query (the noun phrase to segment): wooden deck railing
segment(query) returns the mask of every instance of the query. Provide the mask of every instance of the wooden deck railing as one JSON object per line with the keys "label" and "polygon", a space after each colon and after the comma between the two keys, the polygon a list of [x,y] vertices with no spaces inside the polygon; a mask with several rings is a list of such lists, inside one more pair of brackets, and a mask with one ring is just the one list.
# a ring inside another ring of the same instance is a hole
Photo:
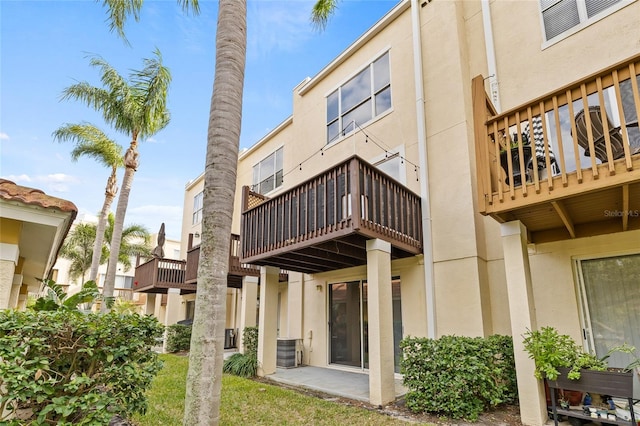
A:
{"label": "wooden deck railing", "polygon": [[497,114],[486,94],[482,76],[473,79],[474,111],[479,211],[484,214],[500,214],[529,205],[569,197],[587,191],[594,191],[635,181],[640,177],[640,132],[638,128],[638,117],[640,110],[640,54],[513,109]]}
{"label": "wooden deck railing", "polygon": [[[248,264],[240,262],[240,236],[236,234],[231,234],[229,257],[229,274],[240,276],[260,276],[260,271],[258,266]],[[197,283],[197,271],[199,263],[200,249],[200,244],[188,250],[187,254],[185,282],[188,283]]]}
{"label": "wooden deck railing", "polygon": [[186,262],[181,260],[163,259],[154,258],[136,267],[134,282],[134,290],[142,290],[150,287],[159,288],[182,288],[185,283],[185,274]]}
{"label": "wooden deck railing", "polygon": [[244,188],[242,227],[242,257],[250,262],[252,257],[307,245],[314,241],[328,240],[349,234],[356,233],[372,238],[380,238],[405,251],[417,254],[422,251],[421,210],[420,197],[357,156],[353,157],[276,197],[267,199]]}

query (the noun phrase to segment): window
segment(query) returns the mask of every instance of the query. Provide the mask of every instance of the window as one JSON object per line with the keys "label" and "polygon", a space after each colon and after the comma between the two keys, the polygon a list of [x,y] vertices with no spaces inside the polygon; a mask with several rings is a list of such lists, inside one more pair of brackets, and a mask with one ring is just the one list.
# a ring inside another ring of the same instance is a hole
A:
{"label": "window", "polygon": [[202,219],[203,211],[203,192],[200,192],[194,197],[193,214],[192,224],[195,225],[201,223]]}
{"label": "window", "polygon": [[363,124],[391,108],[391,95],[389,61],[389,54],[387,52],[327,97],[327,144],[332,142],[352,131],[356,130],[358,126]]}
{"label": "window", "polygon": [[186,306],[185,319],[188,320],[192,320],[194,319],[195,307],[195,300],[191,300],[193,301],[186,301]]}
{"label": "window", "polygon": [[283,148],[281,147],[273,153],[268,156],[253,167],[253,182],[252,190],[261,194],[265,194],[281,186],[283,181]]}
{"label": "window", "polygon": [[546,40],[549,40],[580,24],[589,20],[596,15],[616,4],[621,2],[621,0],[540,0],[541,8]]}

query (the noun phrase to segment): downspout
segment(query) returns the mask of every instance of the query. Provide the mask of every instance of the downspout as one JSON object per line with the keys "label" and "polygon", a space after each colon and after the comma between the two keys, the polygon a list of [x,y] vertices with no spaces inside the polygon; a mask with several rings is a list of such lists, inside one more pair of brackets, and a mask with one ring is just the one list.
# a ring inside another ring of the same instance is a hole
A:
{"label": "downspout", "polygon": [[424,261],[423,263],[425,279],[427,324],[427,337],[436,338],[435,290],[432,233],[430,210],[429,178],[426,139],[426,130],[422,52],[420,14],[420,8],[418,0],[411,0],[414,67],[415,92],[416,102],[417,134],[419,154],[419,162],[421,173],[420,185],[421,199]]}
{"label": "downspout", "polygon": [[498,82],[496,61],[495,56],[495,49],[493,36],[489,0],[481,0],[482,13],[485,42],[486,55],[488,68],[491,98],[497,112],[501,111]]}

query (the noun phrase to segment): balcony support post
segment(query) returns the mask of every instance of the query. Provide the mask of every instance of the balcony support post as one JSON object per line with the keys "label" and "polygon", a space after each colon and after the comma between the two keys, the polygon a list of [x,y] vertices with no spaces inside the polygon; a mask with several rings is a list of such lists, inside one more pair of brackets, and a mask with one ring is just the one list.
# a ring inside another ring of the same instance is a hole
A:
{"label": "balcony support post", "polygon": [[152,293],[147,293],[146,296],[144,315],[154,315],[155,313],[156,301],[156,294]]}
{"label": "balcony support post", "polygon": [[534,377],[535,365],[524,350],[522,335],[528,330],[537,330],[537,324],[534,303],[528,252],[527,247],[527,228],[519,221],[512,221],[501,224],[501,230],[509,307],[514,349],[516,370],[522,422],[527,425],[544,425],[546,418],[546,403],[543,382]]}
{"label": "balcony support post", "polygon": [[391,277],[391,243],[378,239],[366,241],[367,258],[368,308],[369,358],[369,387],[370,403],[377,406],[383,406],[395,400],[394,361],[393,316]]}
{"label": "balcony support post", "polygon": [[258,346],[258,376],[263,377],[276,372],[277,336],[277,305],[280,268],[266,266],[262,266],[260,276],[260,300],[259,323]]}
{"label": "balcony support post", "polygon": [[258,285],[259,278],[252,276],[243,277],[241,301],[240,335],[240,339],[238,342],[240,348],[240,352],[244,353],[244,348],[242,336],[246,327],[256,327],[256,318],[257,312],[256,308]]}
{"label": "balcony support post", "polygon": [[[165,309],[165,318],[164,325],[167,326],[173,325],[184,318],[184,307],[182,304],[182,298],[180,294],[180,289],[176,288],[169,288],[167,292],[167,301]],[[166,352],[166,345],[167,341],[166,336],[166,330],[163,348],[163,352]]]}
{"label": "balcony support post", "polygon": [[288,311],[287,337],[292,338],[300,339],[304,337],[304,333],[302,328],[303,324],[304,285],[304,273],[289,271],[288,276],[287,307]]}

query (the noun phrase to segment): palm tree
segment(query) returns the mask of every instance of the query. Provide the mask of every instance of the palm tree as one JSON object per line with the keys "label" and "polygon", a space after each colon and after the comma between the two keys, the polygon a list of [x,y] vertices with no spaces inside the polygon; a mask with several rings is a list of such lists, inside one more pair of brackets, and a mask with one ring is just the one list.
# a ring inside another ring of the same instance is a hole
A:
{"label": "palm tree", "polygon": [[[98,225],[91,223],[80,223],[74,227],[67,237],[61,249],[60,256],[72,261],[70,268],[70,278],[74,280],[82,275],[82,284],[86,281],[84,275],[91,264],[91,260],[95,257],[95,244]],[[150,236],[149,232],[143,225],[131,224],[124,227],[122,234],[122,238],[117,258],[117,262],[123,266],[125,272],[131,269],[132,265],[131,258],[136,256],[151,257]],[[99,264],[103,264],[110,258],[111,247],[109,243],[113,234],[115,218],[110,212],[106,218],[106,225],[103,231],[103,243],[98,251]]]}
{"label": "palm tree", "polygon": [[71,154],[72,160],[77,161],[82,155],[92,157],[107,167],[111,167],[111,173],[107,180],[105,191],[105,197],[101,211],[99,215],[89,277],[89,280],[96,281],[98,270],[101,261],[101,254],[108,215],[113,201],[118,191],[117,180],[117,168],[123,166],[122,147],[103,133],[100,129],[89,123],[66,124],[55,131],[52,136],[59,141],[71,141],[77,143]]}
{"label": "palm tree", "polygon": [[[123,228],[122,233],[121,242],[117,257],[117,262],[123,266],[125,272],[132,268],[131,258],[138,256],[151,258],[150,234],[145,226],[137,224],[129,224]],[[113,213],[109,213],[106,222],[107,225],[104,232],[104,238],[105,244],[102,251],[102,263],[111,258],[111,249],[112,245],[109,243],[112,239],[113,234],[115,227],[115,217]]]}
{"label": "palm tree", "polygon": [[96,238],[96,227],[91,224],[81,223],[73,228],[66,238],[61,248],[60,253],[61,257],[71,261],[69,272],[69,278],[73,281],[82,276],[82,283],[85,283],[85,274],[91,263],[94,242]]}
{"label": "palm tree", "polygon": [[[219,412],[224,343],[226,284],[228,269],[228,253],[236,185],[237,164],[242,113],[242,100],[246,54],[246,0],[219,0],[216,45],[215,77],[210,109],[204,182],[202,234],[198,274],[198,287],[192,334],[185,403],[184,425],[216,425],[219,421]],[[111,30],[116,29],[121,34],[127,12],[125,4],[132,10],[139,0],[105,0],[111,14]],[[335,0],[319,0],[321,13],[316,15],[328,17],[336,6]],[[198,0],[178,0],[186,9],[191,5],[197,13]]]}
{"label": "palm tree", "polygon": [[[113,297],[117,264],[127,206],[135,172],[138,167],[138,140],[152,136],[169,124],[170,117],[167,107],[167,93],[171,78],[169,70],[163,66],[160,50],[155,49],[153,59],[144,59],[144,68],[138,71],[132,70],[128,81],[123,77],[101,57],[95,56],[90,59],[90,65],[100,69],[103,88],[95,87],[86,82],[81,82],[68,87],[63,92],[62,98],[79,100],[102,114],[104,120],[116,130],[126,134],[132,139],[124,157],[125,170],[118,199],[111,245],[111,251],[102,295],[107,299]],[[103,312],[108,309],[103,303]]]}

